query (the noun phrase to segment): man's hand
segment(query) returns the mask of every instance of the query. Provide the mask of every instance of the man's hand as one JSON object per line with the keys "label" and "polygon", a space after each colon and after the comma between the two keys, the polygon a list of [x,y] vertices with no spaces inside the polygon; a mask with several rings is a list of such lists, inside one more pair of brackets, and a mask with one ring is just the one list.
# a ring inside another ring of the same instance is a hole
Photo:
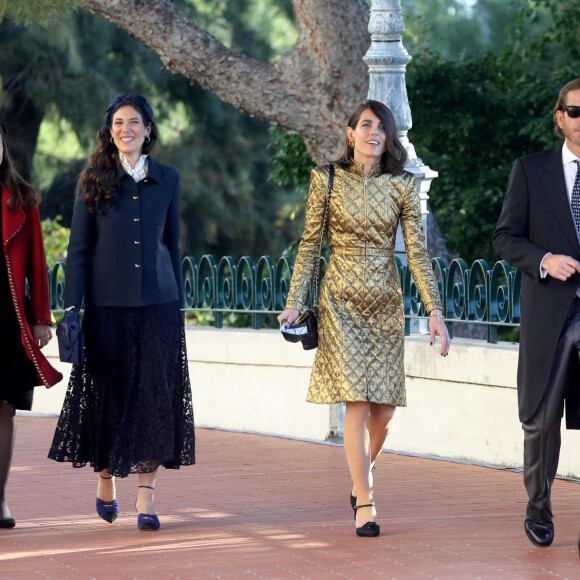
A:
{"label": "man's hand", "polygon": [[574,259],[569,256],[556,254],[547,254],[543,260],[541,266],[550,276],[559,280],[564,281],[571,277],[575,273],[580,273],[580,262]]}

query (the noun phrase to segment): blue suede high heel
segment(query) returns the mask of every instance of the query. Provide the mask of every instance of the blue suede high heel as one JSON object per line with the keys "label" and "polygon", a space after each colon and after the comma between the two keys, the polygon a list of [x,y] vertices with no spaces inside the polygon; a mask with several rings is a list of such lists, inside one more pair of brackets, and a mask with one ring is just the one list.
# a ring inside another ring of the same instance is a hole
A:
{"label": "blue suede high heel", "polygon": [[[118,502],[116,498],[109,502],[102,500],[97,497],[96,500],[96,510],[98,515],[103,519],[109,523],[113,523],[118,516],[119,512]],[[103,477],[99,472],[99,477],[102,479],[112,479],[113,476],[107,477]]]}
{"label": "blue suede high heel", "polygon": [[[150,514],[138,513],[138,529],[145,531],[157,531],[160,527],[160,523],[156,514]],[[156,489],[153,487],[140,485],[139,488],[145,488],[153,490]],[[136,503],[136,510],[137,508],[137,501]]]}

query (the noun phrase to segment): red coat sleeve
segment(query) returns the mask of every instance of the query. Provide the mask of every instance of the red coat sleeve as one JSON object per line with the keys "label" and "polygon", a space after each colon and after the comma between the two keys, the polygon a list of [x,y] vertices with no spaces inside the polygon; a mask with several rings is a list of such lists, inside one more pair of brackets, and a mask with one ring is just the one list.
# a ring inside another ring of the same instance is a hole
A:
{"label": "red coat sleeve", "polygon": [[30,309],[28,315],[28,321],[30,325],[39,324],[51,324],[51,316],[48,283],[48,274],[39,213],[37,208],[31,208],[26,210],[30,225],[28,229],[29,239],[29,248],[26,275],[30,290]]}

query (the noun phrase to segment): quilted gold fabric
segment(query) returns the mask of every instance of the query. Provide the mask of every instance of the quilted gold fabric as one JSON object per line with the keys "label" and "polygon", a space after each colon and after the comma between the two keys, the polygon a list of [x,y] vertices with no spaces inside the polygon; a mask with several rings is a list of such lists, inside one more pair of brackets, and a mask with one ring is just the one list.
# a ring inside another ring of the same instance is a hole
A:
{"label": "quilted gold fabric", "polygon": [[[374,165],[369,176],[364,178],[362,165],[354,162],[345,169],[335,165],[335,175],[328,217],[328,237],[331,254],[320,292],[319,329],[319,348],[316,352],[307,400],[316,403],[367,401],[406,407],[404,364],[404,324],[402,295],[394,255],[397,226],[400,220],[404,237],[409,267],[427,310],[442,306],[426,248],[422,228],[419,197],[413,176],[406,172],[397,176],[380,172],[380,165]],[[303,309],[319,249],[329,178],[328,166],[319,166],[312,171],[303,238],[299,247],[286,304],[287,308]]]}

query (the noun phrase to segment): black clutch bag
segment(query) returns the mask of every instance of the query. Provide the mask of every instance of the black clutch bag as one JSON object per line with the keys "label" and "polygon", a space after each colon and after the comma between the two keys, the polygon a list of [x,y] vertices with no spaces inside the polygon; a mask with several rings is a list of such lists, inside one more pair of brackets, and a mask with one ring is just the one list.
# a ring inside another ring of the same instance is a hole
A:
{"label": "black clutch bag", "polygon": [[291,325],[282,325],[281,332],[284,338],[290,342],[301,342],[304,350],[310,350],[318,347],[318,328],[317,323],[318,311],[318,307],[312,307],[303,312]]}
{"label": "black clutch bag", "polygon": [[61,321],[58,323],[56,332],[58,341],[59,351],[59,357],[61,361],[74,364],[82,364],[84,355],[84,334],[80,325],[78,310],[70,312],[66,312]]}

